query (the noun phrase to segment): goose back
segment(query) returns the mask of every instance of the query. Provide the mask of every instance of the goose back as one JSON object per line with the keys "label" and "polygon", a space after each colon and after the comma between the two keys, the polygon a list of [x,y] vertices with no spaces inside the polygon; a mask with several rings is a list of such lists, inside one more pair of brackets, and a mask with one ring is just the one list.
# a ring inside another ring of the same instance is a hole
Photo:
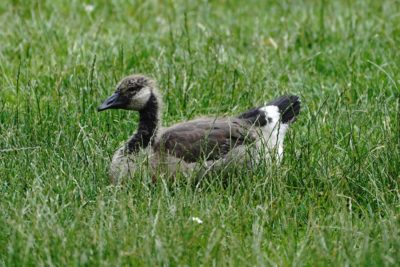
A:
{"label": "goose back", "polygon": [[180,158],[189,163],[196,162],[203,160],[216,160],[223,157],[234,148],[252,143],[256,140],[254,129],[246,121],[236,118],[202,118],[178,124],[164,130],[155,144],[153,149],[157,152],[165,152],[178,158]]}

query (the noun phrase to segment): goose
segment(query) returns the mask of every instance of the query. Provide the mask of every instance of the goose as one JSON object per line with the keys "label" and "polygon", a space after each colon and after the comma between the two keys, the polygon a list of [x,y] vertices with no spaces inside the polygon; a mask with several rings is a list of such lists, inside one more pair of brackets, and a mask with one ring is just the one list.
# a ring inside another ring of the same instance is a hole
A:
{"label": "goose", "polygon": [[[118,109],[131,110],[139,112],[139,122],[137,132],[116,151],[112,158],[109,170],[109,175],[112,183],[117,184],[125,178],[132,177],[135,172],[142,168],[145,163],[149,166],[154,180],[161,172],[167,172],[174,176],[178,170],[185,175],[191,175],[196,169],[201,173],[211,170],[223,169],[230,164],[239,164],[250,168],[249,162],[259,162],[273,158],[280,162],[283,154],[283,141],[288,128],[296,119],[300,111],[300,100],[298,96],[292,95],[284,95],[264,105],[249,110],[236,116],[228,117],[202,117],[163,128],[161,124],[161,115],[162,101],[154,79],[138,74],[133,74],[122,79],[118,84],[114,93],[109,97],[97,108],[98,112],[110,109]],[[146,161],[138,161],[139,156],[144,154]],[[262,149],[265,153],[259,153]]]}

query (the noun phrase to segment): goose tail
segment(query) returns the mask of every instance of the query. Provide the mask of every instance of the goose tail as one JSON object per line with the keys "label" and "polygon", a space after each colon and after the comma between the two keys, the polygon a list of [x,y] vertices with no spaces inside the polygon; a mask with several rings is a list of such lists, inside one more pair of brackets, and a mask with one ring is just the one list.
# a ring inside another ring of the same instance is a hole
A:
{"label": "goose tail", "polygon": [[249,110],[239,115],[238,118],[246,120],[255,125],[260,126],[265,126],[270,123],[278,123],[279,121],[284,124],[293,123],[296,119],[299,114],[301,105],[299,97],[294,95],[286,95],[280,97],[265,105],[260,107]]}
{"label": "goose tail", "polygon": [[276,115],[280,117],[281,123],[286,124],[293,123],[296,119],[299,114],[301,106],[300,98],[298,96],[292,95],[286,95],[278,98],[269,103],[265,106],[262,108],[266,111],[273,109],[277,111]]}

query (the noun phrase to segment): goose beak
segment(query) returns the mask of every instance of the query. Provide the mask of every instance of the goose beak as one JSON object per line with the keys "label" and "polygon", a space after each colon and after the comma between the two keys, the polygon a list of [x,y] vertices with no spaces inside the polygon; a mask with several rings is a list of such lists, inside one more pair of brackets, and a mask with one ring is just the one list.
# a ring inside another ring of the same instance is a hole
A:
{"label": "goose beak", "polygon": [[97,109],[98,112],[108,109],[113,109],[122,108],[126,105],[126,101],[124,101],[124,98],[119,94],[121,93],[116,92],[104,101]]}

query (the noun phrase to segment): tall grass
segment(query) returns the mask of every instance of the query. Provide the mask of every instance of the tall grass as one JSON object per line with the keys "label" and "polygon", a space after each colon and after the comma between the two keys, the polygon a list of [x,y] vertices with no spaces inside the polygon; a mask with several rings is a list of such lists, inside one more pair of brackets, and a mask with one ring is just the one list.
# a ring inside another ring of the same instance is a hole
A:
{"label": "tall grass", "polygon": [[[0,266],[161,265],[232,265],[236,266],[293,265],[396,265],[400,260],[400,90],[400,15],[399,1],[231,1],[168,1],[97,1],[93,3],[77,1],[17,1],[0,2]],[[301,114],[287,136],[284,160],[279,168],[265,166],[232,174],[227,185],[218,176],[195,189],[182,182],[170,183],[161,180],[152,186],[143,179],[136,179],[121,187],[111,186],[106,175],[112,152],[137,128],[137,114],[119,111],[97,114],[95,107],[112,91],[119,78],[131,73],[147,73],[157,80],[165,102],[163,116],[165,125],[207,114],[233,115],[288,92],[300,95],[303,107]],[[204,223],[198,224],[192,217],[199,217]]]}

